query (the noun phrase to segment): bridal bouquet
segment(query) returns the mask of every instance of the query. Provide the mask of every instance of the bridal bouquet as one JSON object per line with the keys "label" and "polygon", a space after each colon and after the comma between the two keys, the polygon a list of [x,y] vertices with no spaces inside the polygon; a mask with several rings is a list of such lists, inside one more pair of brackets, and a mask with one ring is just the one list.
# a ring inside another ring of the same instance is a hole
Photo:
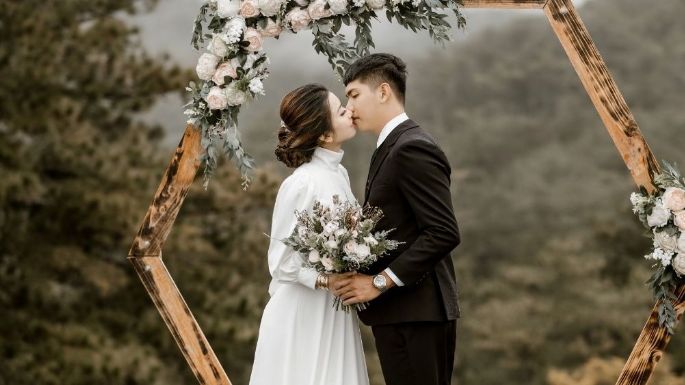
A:
{"label": "bridal bouquet", "polygon": [[672,302],[676,300],[674,292],[677,286],[685,281],[685,179],[675,167],[664,161],[664,171],[653,178],[657,189],[652,195],[642,188],[640,193],[632,193],[630,199],[633,206],[633,212],[638,215],[639,219],[650,232],[653,239],[653,251],[644,257],[654,262],[653,267],[655,271],[648,283],[652,288],[655,299],[660,301],[659,308],[659,324],[666,327],[671,335],[676,322],[677,314]]}
{"label": "bridal bouquet", "polygon": [[[358,203],[342,202],[336,194],[333,198],[333,204],[329,206],[316,201],[311,211],[296,212],[297,224],[293,232],[284,242],[306,256],[304,266],[313,268],[320,272],[328,274],[357,271],[368,267],[389,251],[397,248],[400,243],[386,238],[391,230],[372,232],[375,226],[384,214],[380,209],[367,206],[363,208]],[[335,308],[349,311],[351,306],[343,305],[341,299],[336,297]],[[364,310],[368,304],[358,304],[354,306],[358,310]]]}

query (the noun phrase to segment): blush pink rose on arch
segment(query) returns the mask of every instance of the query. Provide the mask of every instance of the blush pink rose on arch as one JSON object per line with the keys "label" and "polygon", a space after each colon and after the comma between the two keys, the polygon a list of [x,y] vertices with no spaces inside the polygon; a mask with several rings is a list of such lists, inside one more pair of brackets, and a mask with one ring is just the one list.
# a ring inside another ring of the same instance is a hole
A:
{"label": "blush pink rose on arch", "polygon": [[685,210],[685,190],[680,188],[674,187],[668,187],[664,193],[663,198],[664,206],[672,211],[676,211]]}

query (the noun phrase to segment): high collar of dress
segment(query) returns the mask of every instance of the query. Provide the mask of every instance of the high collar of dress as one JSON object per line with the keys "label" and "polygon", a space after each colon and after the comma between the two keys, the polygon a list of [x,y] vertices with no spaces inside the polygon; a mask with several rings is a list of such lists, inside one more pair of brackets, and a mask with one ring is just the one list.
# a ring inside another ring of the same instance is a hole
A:
{"label": "high collar of dress", "polygon": [[344,154],[343,149],[338,152],[326,149],[322,147],[317,147],[313,153],[312,160],[323,163],[328,167],[335,169],[337,169],[339,164],[340,164]]}

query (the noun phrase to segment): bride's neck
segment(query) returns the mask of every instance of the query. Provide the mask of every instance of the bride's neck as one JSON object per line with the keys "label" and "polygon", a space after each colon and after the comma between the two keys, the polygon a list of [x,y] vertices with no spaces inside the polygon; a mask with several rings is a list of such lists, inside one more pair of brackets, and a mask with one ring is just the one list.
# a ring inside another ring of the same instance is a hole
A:
{"label": "bride's neck", "polygon": [[336,152],[340,152],[341,150],[341,144],[339,143],[320,143],[319,146],[328,150]]}

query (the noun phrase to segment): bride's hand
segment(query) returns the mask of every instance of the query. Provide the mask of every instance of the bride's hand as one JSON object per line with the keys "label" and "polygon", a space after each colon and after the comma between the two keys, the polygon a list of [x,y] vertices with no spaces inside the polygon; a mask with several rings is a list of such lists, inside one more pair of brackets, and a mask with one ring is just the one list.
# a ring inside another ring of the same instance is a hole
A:
{"label": "bride's hand", "polygon": [[329,274],[328,277],[328,290],[332,292],[335,287],[336,283],[343,279],[348,278],[358,273],[356,272],[347,272],[349,273],[335,274]]}

